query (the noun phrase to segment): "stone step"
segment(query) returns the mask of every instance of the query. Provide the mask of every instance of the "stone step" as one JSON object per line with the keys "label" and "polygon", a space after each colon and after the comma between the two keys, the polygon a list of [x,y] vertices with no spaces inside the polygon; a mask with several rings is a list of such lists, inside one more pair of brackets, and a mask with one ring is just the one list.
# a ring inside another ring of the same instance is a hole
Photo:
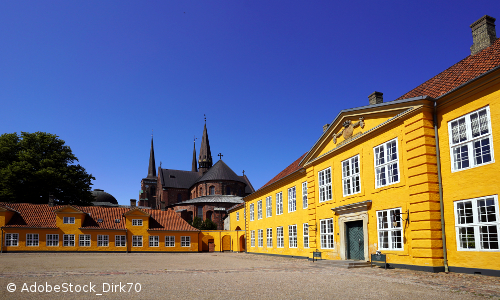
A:
{"label": "stone step", "polygon": [[318,264],[318,266],[328,266],[342,268],[351,269],[349,268],[354,268],[371,267],[371,263],[370,262],[354,260],[319,260],[314,262],[314,264]]}

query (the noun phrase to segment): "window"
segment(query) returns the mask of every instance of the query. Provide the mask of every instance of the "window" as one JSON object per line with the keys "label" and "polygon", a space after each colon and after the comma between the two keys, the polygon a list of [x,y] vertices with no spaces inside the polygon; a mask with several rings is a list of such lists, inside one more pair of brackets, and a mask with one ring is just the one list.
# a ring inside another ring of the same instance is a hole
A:
{"label": "window", "polygon": [[5,236],[5,246],[18,246],[19,238],[19,234],[17,233],[6,233]]}
{"label": "window", "polygon": [[198,206],[197,209],[197,217],[201,218],[203,221],[203,206]]}
{"label": "window", "polygon": [[91,245],[91,236],[90,234],[87,234],[83,235],[79,235],[79,246],[82,247],[90,247]]}
{"label": "window", "polygon": [[183,194],[179,193],[177,195],[177,200],[178,204],[180,202],[182,202],[182,195]]}
{"label": "window", "polygon": [[210,186],[209,189],[209,193],[210,195],[214,195],[215,193],[215,187],[214,186]]}
{"label": "window", "polygon": [[64,234],[63,237],[63,246],[66,247],[74,247],[75,245],[75,235],[71,234]]}
{"label": "window", "polygon": [[280,215],[283,214],[283,207],[282,196],[282,192],[280,192],[276,194],[276,215]]}
{"label": "window", "polygon": [[326,219],[320,220],[320,228],[321,248],[324,249],[333,249],[334,247],[334,241],[333,222],[333,218],[329,218],[331,219]]}
{"label": "window", "polygon": [[318,172],[319,184],[319,198],[320,196],[319,202],[322,202],[332,200],[332,196],[331,177],[331,169],[330,167],[328,168]]}
{"label": "window", "polygon": [[59,235],[55,234],[47,234],[46,237],[46,246],[53,246],[55,247],[59,245]]}
{"label": "window", "polygon": [[266,198],[266,217],[271,217],[272,215],[272,198],[273,197],[269,196],[267,197]]}
{"label": "window", "polygon": [[397,139],[394,139],[390,141],[378,146],[374,148],[375,168],[376,177],[375,182],[376,188],[378,188],[389,185],[394,184],[399,182],[398,152]]}
{"label": "window", "polygon": [[277,248],[284,248],[284,240],[283,231],[283,227],[277,227]]}
{"label": "window", "polygon": [[239,212],[236,212],[236,221],[239,221]]}
{"label": "window", "polygon": [[292,212],[296,211],[296,190],[295,186],[293,187],[288,189],[288,212]]}
{"label": "window", "polygon": [[63,223],[66,224],[75,224],[75,217],[63,217]]}
{"label": "window", "polygon": [[190,247],[190,236],[181,236],[181,247]]}
{"label": "window", "polygon": [[458,250],[469,250],[484,251],[499,250],[499,240],[498,236],[500,221],[499,223],[498,200],[497,195],[468,200],[454,201],[455,210],[456,231]]}
{"label": "window", "polygon": [[149,236],[149,247],[159,247],[159,236]]}
{"label": "window", "polygon": [[258,219],[262,219],[262,200],[259,200],[257,203]]}
{"label": "window", "polygon": [[267,241],[267,245],[265,245],[269,248],[272,248],[273,246],[272,229],[273,228],[267,228],[266,233]]}
{"label": "window", "polygon": [[230,187],[226,187],[226,195],[230,195],[231,193],[231,188]]}
{"label": "window", "polygon": [[295,225],[289,225],[288,228],[289,246],[289,248],[297,248],[297,226]]}
{"label": "window", "polygon": [[250,204],[250,221],[254,221],[254,204],[252,204],[254,203]]}
{"label": "window", "polygon": [[264,230],[260,229],[258,231],[258,247],[263,247],[263,231]]}
{"label": "window", "polygon": [[100,247],[108,247],[109,245],[109,236],[107,235],[98,235],[97,238],[97,246]]}
{"label": "window", "polygon": [[379,242],[379,249],[392,250],[403,250],[402,231],[402,224],[400,216],[401,214],[401,208],[395,208],[397,209],[392,209],[380,211],[377,211],[377,217],[378,221],[377,223]]}
{"label": "window", "polygon": [[26,234],[26,246],[39,246],[39,235],[37,234]]}
{"label": "window", "polygon": [[251,247],[255,247],[255,231],[253,230],[249,233],[251,233]]}
{"label": "window", "polygon": [[307,209],[308,207],[308,198],[307,191],[307,182],[303,182],[302,185],[302,195],[303,205],[303,209]]}
{"label": "window", "polygon": [[118,247],[125,247],[126,245],[126,236],[124,235],[115,235],[115,246]]}
{"label": "window", "polygon": [[132,221],[132,225],[135,226],[143,226],[143,220],[141,219],[133,219]]}
{"label": "window", "polygon": [[342,172],[343,194],[344,197],[350,195],[355,194],[360,192],[360,176],[359,159],[359,155],[357,155],[342,162]]}
{"label": "window", "polygon": [[134,236],[136,235],[132,236],[132,247],[142,247],[143,245],[143,241],[142,236]]}
{"label": "window", "polygon": [[309,248],[309,227],[308,223],[304,223],[303,226],[303,247],[305,248]]}
{"label": "window", "polygon": [[175,236],[166,236],[165,239],[165,247],[175,247]]}
{"label": "window", "polygon": [[493,161],[493,154],[490,117],[489,106],[475,111],[464,116],[448,122],[448,127],[450,148],[450,152],[452,163],[452,171],[456,171],[482,165]]}

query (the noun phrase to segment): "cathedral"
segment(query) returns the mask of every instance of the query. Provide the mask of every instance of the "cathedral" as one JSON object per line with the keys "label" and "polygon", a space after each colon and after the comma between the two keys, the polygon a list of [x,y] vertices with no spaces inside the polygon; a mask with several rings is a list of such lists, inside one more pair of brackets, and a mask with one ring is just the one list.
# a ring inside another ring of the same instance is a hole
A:
{"label": "cathedral", "polygon": [[141,189],[139,197],[139,206],[148,207],[155,209],[174,209],[185,221],[192,221],[196,216],[203,220],[209,219],[216,223],[219,231],[223,229],[224,220],[227,216],[227,210],[233,206],[243,203],[243,197],[255,191],[246,175],[238,175],[221,159],[213,164],[206,124],[205,122],[198,161],[196,154],[196,147],[194,143],[192,166],[190,171],[167,169],[160,166],[156,172],[153,141],[152,137],[148,173],[148,177],[141,179]]}

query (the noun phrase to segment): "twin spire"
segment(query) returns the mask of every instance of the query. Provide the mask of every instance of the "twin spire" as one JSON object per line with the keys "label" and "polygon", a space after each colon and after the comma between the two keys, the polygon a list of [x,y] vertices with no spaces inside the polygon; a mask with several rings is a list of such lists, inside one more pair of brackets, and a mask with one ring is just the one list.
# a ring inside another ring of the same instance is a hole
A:
{"label": "twin spire", "polygon": [[147,178],[157,178],[156,173],[155,160],[154,153],[153,140],[153,136],[152,134],[151,144],[150,157],[149,161],[148,174]]}

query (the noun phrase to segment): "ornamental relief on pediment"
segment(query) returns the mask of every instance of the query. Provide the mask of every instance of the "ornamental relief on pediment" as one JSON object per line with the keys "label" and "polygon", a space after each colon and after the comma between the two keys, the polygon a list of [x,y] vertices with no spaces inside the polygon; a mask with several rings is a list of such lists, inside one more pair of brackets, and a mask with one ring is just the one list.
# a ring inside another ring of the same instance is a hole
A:
{"label": "ornamental relief on pediment", "polygon": [[334,132],[333,137],[333,143],[335,144],[337,143],[337,139],[341,136],[346,140],[353,136],[354,128],[359,127],[364,128],[365,125],[363,116],[362,118],[361,116],[358,121],[354,123],[350,120],[348,120],[344,121],[343,125],[343,129],[339,132],[335,134]]}

